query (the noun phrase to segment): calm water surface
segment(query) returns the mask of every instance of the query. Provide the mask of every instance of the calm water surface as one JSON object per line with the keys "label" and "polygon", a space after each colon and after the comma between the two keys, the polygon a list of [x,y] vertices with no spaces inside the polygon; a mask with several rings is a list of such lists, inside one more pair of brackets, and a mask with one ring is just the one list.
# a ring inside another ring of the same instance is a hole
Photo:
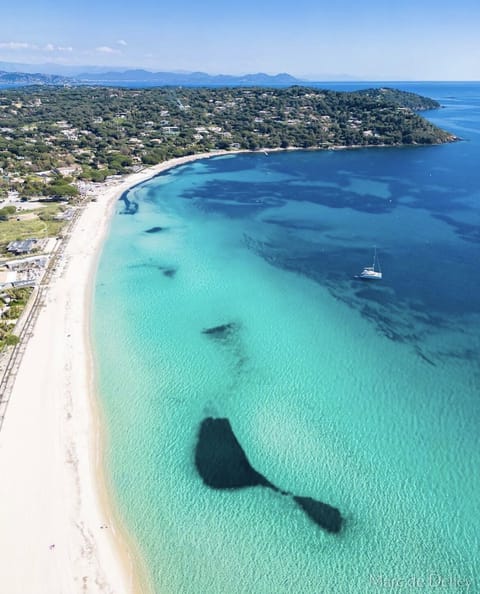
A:
{"label": "calm water surface", "polygon": [[[396,591],[412,592],[413,578],[419,591],[479,591],[478,551],[480,528],[480,453],[478,431],[480,416],[480,226],[480,84],[439,84],[403,86],[441,100],[443,109],[426,114],[435,123],[462,137],[465,141],[445,146],[243,155],[215,158],[176,168],[128,192],[128,199],[138,204],[136,215],[123,214],[124,204],[120,202],[102,257],[96,285],[94,326],[100,388],[109,439],[108,461],[113,487],[127,525],[145,556],[157,593],[344,593]],[[227,417],[252,465],[280,488],[339,507],[346,522],[339,536],[325,533],[288,499],[262,487],[218,492],[205,486],[195,470],[194,453],[199,424],[207,416]],[[365,284],[353,278],[371,259],[376,245],[384,277],[381,283]],[[233,322],[237,330],[224,341],[211,340],[202,329]]]}

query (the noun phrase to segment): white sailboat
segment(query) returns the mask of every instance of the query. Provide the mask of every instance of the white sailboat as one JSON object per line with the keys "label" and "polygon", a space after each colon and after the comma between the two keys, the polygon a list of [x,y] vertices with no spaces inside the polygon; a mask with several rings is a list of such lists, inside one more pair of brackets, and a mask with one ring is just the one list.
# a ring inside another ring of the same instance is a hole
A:
{"label": "white sailboat", "polygon": [[[365,267],[361,273],[356,277],[365,280],[382,280],[382,273],[380,268],[380,264],[377,255],[377,251],[375,246],[374,251],[373,263],[371,267]],[[374,268],[377,266],[377,270]]]}

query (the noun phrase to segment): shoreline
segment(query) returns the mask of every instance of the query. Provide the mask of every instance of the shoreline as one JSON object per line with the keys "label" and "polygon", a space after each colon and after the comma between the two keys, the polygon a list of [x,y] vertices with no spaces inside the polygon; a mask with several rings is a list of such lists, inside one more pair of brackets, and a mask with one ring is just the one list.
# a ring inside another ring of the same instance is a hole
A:
{"label": "shoreline", "polygon": [[31,335],[23,345],[25,350],[11,388],[10,401],[0,434],[0,499],[3,503],[0,507],[0,580],[3,589],[10,594],[52,594],[84,592],[123,593],[150,591],[148,572],[143,565],[138,548],[122,521],[116,498],[108,482],[106,468],[106,437],[97,385],[92,334],[92,308],[97,267],[114,212],[115,205],[123,193],[167,170],[196,160],[235,153],[231,151],[217,151],[172,159],[97,187],[94,200],[85,204],[57,265]]}

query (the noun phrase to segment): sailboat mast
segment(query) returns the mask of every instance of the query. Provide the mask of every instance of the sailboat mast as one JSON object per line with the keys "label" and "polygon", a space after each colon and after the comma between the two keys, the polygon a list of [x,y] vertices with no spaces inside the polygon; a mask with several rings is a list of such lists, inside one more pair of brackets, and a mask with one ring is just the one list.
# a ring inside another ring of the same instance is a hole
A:
{"label": "sailboat mast", "polygon": [[376,253],[376,249],[375,252],[375,256],[377,261],[378,267],[378,272],[382,273],[381,272],[381,268],[379,259]]}

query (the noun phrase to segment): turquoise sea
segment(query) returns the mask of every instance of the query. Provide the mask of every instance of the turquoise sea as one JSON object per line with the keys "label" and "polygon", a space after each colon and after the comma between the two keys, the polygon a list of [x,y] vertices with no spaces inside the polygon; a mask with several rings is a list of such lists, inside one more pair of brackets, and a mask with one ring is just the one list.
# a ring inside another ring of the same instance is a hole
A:
{"label": "turquoise sea", "polygon": [[[403,88],[437,98],[444,107],[425,116],[464,139],[444,146],[241,155],[207,159],[173,169],[129,191],[126,200],[138,204],[135,214],[125,214],[125,202],[119,202],[97,273],[93,324],[100,396],[108,437],[107,472],[127,528],[138,543],[156,592],[169,594],[439,592],[480,592],[480,438],[480,83],[403,84]],[[283,490],[328,503],[341,511],[345,523],[339,535],[325,532],[286,497],[262,487],[218,491],[204,485],[193,460],[200,422],[210,416],[228,419],[252,466]],[[384,280],[369,285],[354,278],[371,260],[376,245]],[[201,330],[225,324],[234,324],[227,340],[215,340]]]}

